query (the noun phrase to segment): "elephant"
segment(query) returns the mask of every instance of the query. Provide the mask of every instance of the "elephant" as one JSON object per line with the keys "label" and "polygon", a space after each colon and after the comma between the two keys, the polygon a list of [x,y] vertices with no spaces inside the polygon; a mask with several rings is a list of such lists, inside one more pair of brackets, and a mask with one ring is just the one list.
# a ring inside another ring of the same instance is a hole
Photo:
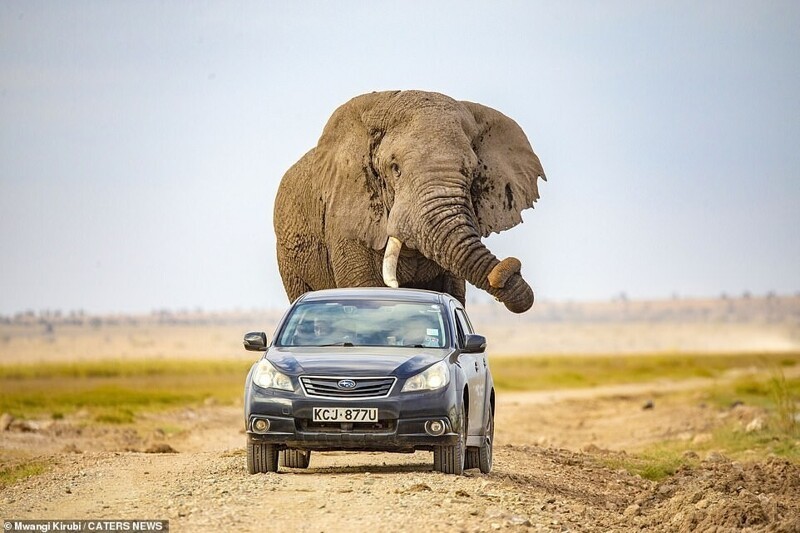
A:
{"label": "elephant", "polygon": [[547,181],[544,171],[524,132],[516,122],[492,108],[433,92],[406,90],[367,93],[353,98],[336,109],[325,126],[318,143],[284,174],[277,192],[274,213],[278,266],[290,302],[308,291],[328,288],[379,286],[420,288],[449,293],[465,305],[466,281],[494,296],[511,311],[520,314],[533,306],[534,292],[520,274],[521,262],[512,256],[501,261],[480,241],[492,233],[504,231],[522,222],[520,213],[539,200],[537,178]]}

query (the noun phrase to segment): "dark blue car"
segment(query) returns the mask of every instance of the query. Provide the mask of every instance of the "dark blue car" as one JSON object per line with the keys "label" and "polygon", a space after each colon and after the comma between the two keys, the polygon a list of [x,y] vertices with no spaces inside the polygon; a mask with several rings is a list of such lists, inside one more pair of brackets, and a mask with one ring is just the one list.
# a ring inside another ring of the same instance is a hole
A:
{"label": "dark blue car", "polygon": [[263,332],[245,334],[245,349],[266,352],[250,369],[245,386],[245,415],[248,471],[252,474],[277,471],[279,465],[294,468],[308,468],[311,452],[333,450],[411,452],[418,450],[433,450],[434,470],[461,475],[464,469],[478,468],[487,474],[491,468],[494,425],[495,391],[485,352],[486,338],[475,334],[462,304],[447,294],[413,289],[359,288],[327,290],[307,293],[296,300],[280,322],[271,345]]}

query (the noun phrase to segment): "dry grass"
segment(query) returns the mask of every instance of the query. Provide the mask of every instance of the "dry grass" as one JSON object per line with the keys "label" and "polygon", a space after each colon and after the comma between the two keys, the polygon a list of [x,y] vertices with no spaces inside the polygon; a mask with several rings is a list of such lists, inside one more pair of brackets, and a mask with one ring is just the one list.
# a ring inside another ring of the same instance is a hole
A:
{"label": "dry grass", "polygon": [[34,362],[76,362],[118,360],[168,360],[253,359],[244,350],[241,343],[242,335],[249,330],[265,330],[271,334],[274,324],[244,323],[240,325],[219,324],[203,325],[114,324],[98,327],[71,325],[55,326],[50,334],[43,326],[0,325],[0,364],[22,364]]}
{"label": "dry grass", "polygon": [[46,470],[46,466],[42,462],[36,461],[29,461],[5,466],[0,466],[0,490],[28,477],[40,474]]}
{"label": "dry grass", "polygon": [[208,398],[229,404],[242,395],[243,382],[251,362],[233,361],[95,361],[83,363],[55,363],[36,365],[8,365],[0,367],[0,387],[4,391],[0,398],[0,412],[8,412],[17,417],[26,418],[46,416],[57,418],[82,410],[88,411],[96,421],[110,423],[128,423],[133,421],[137,413],[147,410],[156,410],[176,406],[197,404]]}
{"label": "dry grass", "polygon": [[577,388],[626,383],[638,383],[664,379],[677,380],[702,377],[718,377],[730,372],[751,370],[762,371],[766,368],[778,368],[793,367],[800,364],[800,352],[776,354],[764,353],[701,354],[673,354],[669,353],[651,354],[601,355],[503,356],[494,356],[489,359],[496,387],[500,390],[550,390],[568,388]]}
{"label": "dry grass", "polygon": [[763,413],[763,428],[749,431],[741,421],[729,417],[711,432],[708,439],[697,442],[682,440],[666,440],[650,446],[638,453],[612,455],[601,460],[607,466],[622,468],[651,480],[660,480],[674,473],[678,468],[696,465],[700,456],[712,452],[719,452],[734,460],[751,461],[765,460],[770,456],[780,457],[800,464],[800,430],[796,419],[797,407],[800,402],[800,379],[787,379],[782,371],[774,366],[764,366],[760,374],[714,386],[703,394],[704,400],[717,408],[721,414],[730,413],[733,406],[740,405],[756,409]]}

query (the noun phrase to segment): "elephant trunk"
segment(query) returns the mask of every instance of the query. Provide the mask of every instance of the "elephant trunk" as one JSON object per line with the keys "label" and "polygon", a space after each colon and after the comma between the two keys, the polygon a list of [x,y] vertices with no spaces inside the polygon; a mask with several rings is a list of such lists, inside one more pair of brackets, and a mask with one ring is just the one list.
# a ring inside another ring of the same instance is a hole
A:
{"label": "elephant trunk", "polygon": [[[504,303],[509,310],[516,313],[526,312],[533,305],[534,297],[532,289],[519,273],[521,263],[515,258],[507,258],[501,261],[482,243],[473,223],[469,219],[453,221],[455,226],[451,231],[435,232],[432,245],[433,250],[441,250],[441,254],[433,253],[436,262],[460,277],[464,278],[476,287],[488,292]],[[459,215],[456,219],[467,218]]]}
{"label": "elephant trunk", "polygon": [[[454,274],[465,279],[475,286],[490,293],[503,303],[512,312],[521,313],[533,306],[534,296],[532,289],[519,273],[522,264],[515,258],[507,258],[501,261],[482,243],[472,211],[470,198],[463,196],[442,196],[439,191],[431,191],[430,196],[423,195],[420,203],[422,207],[418,225],[414,230],[413,240],[421,253]],[[387,284],[397,276],[387,276],[387,266],[393,274],[396,267],[396,256],[399,252],[400,246],[398,239],[392,236],[389,241],[384,259],[384,279]],[[464,191],[470,190],[465,186]]]}

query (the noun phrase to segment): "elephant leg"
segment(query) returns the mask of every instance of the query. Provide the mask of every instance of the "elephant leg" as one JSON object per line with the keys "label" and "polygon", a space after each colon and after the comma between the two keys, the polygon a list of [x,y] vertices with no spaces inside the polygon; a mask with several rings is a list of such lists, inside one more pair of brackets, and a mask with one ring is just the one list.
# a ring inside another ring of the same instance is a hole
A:
{"label": "elephant leg", "polygon": [[381,269],[382,255],[358,242],[351,240],[341,240],[334,243],[329,253],[336,287],[380,287],[384,286]]}
{"label": "elephant leg", "polygon": [[459,301],[462,305],[466,306],[466,284],[465,280],[454,275],[448,272],[445,272],[438,277],[442,279],[442,287],[441,291],[450,294]]}
{"label": "elephant leg", "polygon": [[287,295],[290,302],[292,302],[303,294],[312,290],[312,289],[301,277],[291,274],[282,275],[283,284]]}
{"label": "elephant leg", "polygon": [[305,292],[336,287],[329,265],[327,251],[318,240],[312,238],[307,234],[290,234],[287,239],[279,240],[277,247],[277,256],[279,269],[286,293],[290,303]]}
{"label": "elephant leg", "polygon": [[313,289],[312,288],[297,268],[298,262],[296,258],[297,254],[293,254],[283,249],[279,246],[277,250],[278,263],[281,276],[285,291],[290,302],[292,302],[301,295]]}
{"label": "elephant leg", "polygon": [[403,287],[416,288],[436,291],[450,294],[465,306],[465,298],[466,284],[464,279],[456,276],[449,272],[445,271],[428,281],[404,284]]}

